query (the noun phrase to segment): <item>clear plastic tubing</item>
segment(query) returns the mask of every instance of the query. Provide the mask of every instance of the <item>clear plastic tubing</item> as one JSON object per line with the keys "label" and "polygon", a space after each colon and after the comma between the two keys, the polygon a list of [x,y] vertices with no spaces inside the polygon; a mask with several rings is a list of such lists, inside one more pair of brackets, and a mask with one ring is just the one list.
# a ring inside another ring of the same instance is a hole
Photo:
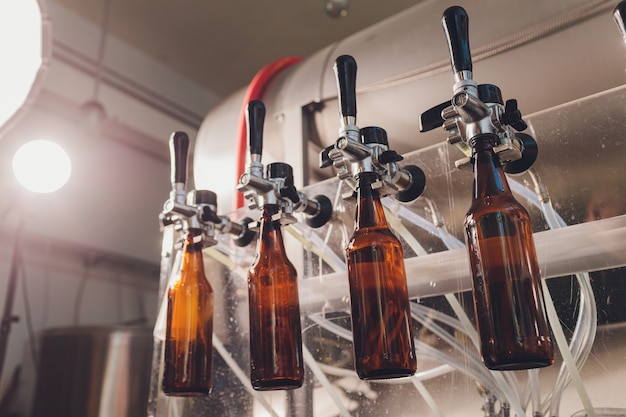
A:
{"label": "clear plastic tubing", "polygon": [[[568,373],[574,383],[587,412],[590,417],[596,416],[592,407],[578,370],[586,360],[591,350],[595,336],[597,324],[597,311],[588,273],[576,274],[580,290],[580,308],[575,329],[568,347],[551,298],[548,293],[546,301],[551,305],[548,311],[549,318],[553,328],[559,349],[564,359],[564,363],[559,372],[551,397],[547,399],[543,408],[546,409],[549,401],[550,405],[550,416],[558,416],[561,396],[563,391],[569,382]],[[552,205],[547,191],[534,171],[530,170],[529,173],[537,191],[535,193],[518,182],[509,178],[509,183],[513,191],[523,197],[541,210],[550,229],[565,228],[566,224],[556,211]],[[544,292],[549,292],[544,281]],[[554,311],[551,317],[550,311]]]}
{"label": "clear plastic tubing", "polygon": [[384,206],[398,217],[405,219],[414,225],[440,238],[449,249],[464,247],[464,244],[442,227],[438,227],[418,214],[413,212],[407,208],[398,204],[398,202],[387,197],[382,199],[382,202]]}
{"label": "clear plastic tubing", "polygon": [[236,362],[230,355],[218,337],[214,333],[212,340],[213,345],[218,352],[251,396],[257,400],[268,412],[273,417],[279,417],[278,414],[266,400],[260,392],[253,389],[249,379],[249,376],[243,372]]}
{"label": "clear plastic tubing", "polygon": [[351,417],[349,410],[345,406],[333,388],[330,382],[308,349],[303,345],[303,355],[304,361],[309,367],[322,386],[324,387],[333,400],[339,410],[341,416],[346,417]]}
{"label": "clear plastic tubing", "polygon": [[[499,372],[494,372],[487,370],[479,359],[469,353],[455,340],[449,340],[453,337],[441,327],[432,323],[433,318],[440,319],[445,324],[447,324],[456,329],[461,329],[467,333],[467,329],[454,319],[444,314],[432,309],[418,305],[412,305],[412,311],[415,317],[432,331],[449,344],[461,352],[466,355],[463,367],[458,369],[474,377],[490,390],[491,393],[498,398],[506,398],[519,416],[524,416],[523,408],[512,390],[517,384],[513,376],[507,378]],[[453,360],[448,357],[447,361]],[[469,331],[473,332],[473,327]],[[440,356],[438,359],[443,360]]]}
{"label": "clear plastic tubing", "polygon": [[298,223],[295,223],[284,228],[301,243],[303,247],[310,250],[321,258],[336,272],[346,271],[347,269],[345,262],[336,254],[330,248],[319,236],[314,233],[305,234],[304,226]]}

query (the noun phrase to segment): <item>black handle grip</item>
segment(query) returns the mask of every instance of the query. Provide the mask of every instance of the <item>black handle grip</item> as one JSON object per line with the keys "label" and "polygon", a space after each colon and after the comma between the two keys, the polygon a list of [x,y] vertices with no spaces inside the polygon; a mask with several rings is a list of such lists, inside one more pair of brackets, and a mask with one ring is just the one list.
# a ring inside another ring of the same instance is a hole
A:
{"label": "black handle grip", "polygon": [[346,117],[351,116],[356,117],[357,112],[356,105],[356,79],[357,65],[355,60],[352,56],[346,55],[342,55],[337,58],[333,69],[336,76],[341,116]]}
{"label": "black handle grip", "polygon": [[442,111],[451,105],[451,101],[446,101],[426,111],[420,115],[420,132],[424,133],[433,130],[442,126],[444,122],[442,115]]}
{"label": "black handle grip", "polygon": [[626,43],[626,0],[624,0],[617,4],[617,5],[614,9],[613,13],[613,17],[617,25],[623,39]]}
{"label": "black handle grip", "polygon": [[246,110],[246,120],[248,128],[248,136],[250,152],[251,156],[252,154],[262,155],[263,143],[263,132],[266,110],[263,102],[259,100],[253,100],[248,103]]}
{"label": "black handle grip", "polygon": [[187,134],[183,132],[178,131],[171,134],[169,143],[171,163],[171,184],[180,183],[186,184],[188,175],[187,171],[187,167],[189,143],[189,138]]}
{"label": "black handle grip", "polygon": [[333,162],[329,154],[335,147],[335,145],[334,144],[329,146],[320,152],[319,157],[319,167],[321,168],[325,168],[333,165]]}
{"label": "black handle grip", "polygon": [[472,71],[472,63],[469,42],[468,15],[466,11],[461,6],[452,6],[444,11],[442,21],[443,28],[447,38],[452,67],[454,73],[465,71]]}

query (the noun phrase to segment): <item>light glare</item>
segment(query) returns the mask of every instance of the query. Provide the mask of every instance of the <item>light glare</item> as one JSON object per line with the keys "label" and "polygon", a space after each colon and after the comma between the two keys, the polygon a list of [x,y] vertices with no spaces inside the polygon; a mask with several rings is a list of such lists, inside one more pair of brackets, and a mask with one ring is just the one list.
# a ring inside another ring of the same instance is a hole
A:
{"label": "light glare", "polygon": [[71,171],[71,163],[67,154],[59,145],[47,140],[35,140],[22,145],[15,154],[13,160],[13,171],[19,183],[31,191],[38,193],[50,193],[56,191],[65,185],[69,178]]}
{"label": "light glare", "polygon": [[0,9],[0,48],[3,59],[0,81],[0,86],[3,98],[0,102],[0,125],[4,124],[24,103],[30,92],[38,71],[42,65],[42,16],[37,1],[13,0],[1,0]]}

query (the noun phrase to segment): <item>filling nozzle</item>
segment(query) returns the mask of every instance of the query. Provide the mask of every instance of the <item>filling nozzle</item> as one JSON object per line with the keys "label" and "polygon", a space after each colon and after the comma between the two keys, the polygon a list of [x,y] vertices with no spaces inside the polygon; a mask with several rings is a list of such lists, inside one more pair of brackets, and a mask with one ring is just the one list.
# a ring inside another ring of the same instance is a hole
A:
{"label": "filling nozzle", "polygon": [[241,225],[231,222],[226,218],[217,215],[217,194],[207,190],[193,190],[187,193],[188,161],[189,138],[185,132],[174,132],[170,137],[171,177],[172,188],[169,199],[165,203],[160,218],[163,226],[173,225],[179,230],[197,229],[202,231],[202,243],[204,247],[212,246],[218,243],[215,237],[217,231],[234,234],[237,238],[234,242],[243,247],[252,241],[254,234],[248,230],[246,225]]}
{"label": "filling nozzle", "polygon": [[[451,6],[443,12],[442,23],[444,32],[447,38],[452,70],[455,82],[453,88],[454,94],[451,100],[440,104],[424,112],[420,118],[421,132],[426,132],[442,126],[448,134],[448,143],[457,145],[466,153],[473,145],[474,139],[483,135],[493,135],[495,144],[494,150],[504,164],[506,173],[521,173],[533,164],[537,156],[537,146],[533,138],[520,132],[527,128],[527,124],[522,118],[515,99],[503,101],[500,89],[492,84],[478,84],[473,80],[472,63],[469,41],[468,16],[465,10],[459,6]],[[455,162],[456,167],[470,166],[470,159],[467,153],[466,157]]]}
{"label": "filling nozzle", "polygon": [[248,207],[252,209],[262,208],[268,204],[279,204],[280,198],[275,182],[264,176],[264,167],[261,161],[262,157],[263,143],[263,129],[266,110],[263,102],[259,100],[252,100],[247,105],[245,115],[247,127],[250,161],[245,172],[241,175],[237,189],[243,193],[248,203]]}
{"label": "filling nozzle", "polygon": [[340,120],[339,139],[331,146],[323,150],[320,154],[320,167],[324,168],[333,165],[337,170],[337,176],[350,188],[350,192],[343,194],[344,198],[352,198],[357,185],[357,176],[362,173],[375,173],[379,179],[376,184],[380,191],[381,195],[398,194],[401,201],[409,201],[418,197],[424,189],[425,178],[423,173],[418,167],[412,166],[401,169],[397,163],[402,157],[389,148],[386,131],[379,127],[372,126],[359,129],[356,123],[356,73],[357,67],[355,59],[347,54],[337,57],[334,67],[337,83],[340,114]]}
{"label": "filling nozzle", "polygon": [[[246,117],[250,150],[250,162],[245,173],[240,178],[237,189],[244,194],[250,209],[262,209],[267,205],[277,205],[280,209],[280,221],[283,226],[298,221],[292,213],[304,211],[307,215],[306,222],[312,227],[320,227],[328,221],[332,214],[332,206],[329,199],[324,196],[318,196],[310,200],[294,187],[293,170],[289,164],[278,162],[268,164],[265,168],[261,161],[263,137],[263,128],[265,113],[265,104],[259,100],[253,100],[248,103],[246,111]],[[345,132],[349,133],[352,125],[348,125]]]}
{"label": "filling nozzle", "polygon": [[217,245],[216,232],[231,235],[235,244],[242,247],[248,245],[254,238],[256,234],[248,228],[248,221],[244,219],[241,223],[231,221],[228,217],[217,215],[217,194],[208,190],[194,190],[188,194],[188,206],[195,210],[195,215],[187,218],[188,227],[203,230],[203,247]]}

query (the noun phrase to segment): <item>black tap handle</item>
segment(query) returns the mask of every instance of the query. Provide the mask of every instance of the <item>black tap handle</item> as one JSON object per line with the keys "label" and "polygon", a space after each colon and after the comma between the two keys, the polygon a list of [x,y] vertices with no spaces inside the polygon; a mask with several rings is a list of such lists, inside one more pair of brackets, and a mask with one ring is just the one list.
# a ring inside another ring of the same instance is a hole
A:
{"label": "black tap handle", "polygon": [[266,111],[264,103],[259,100],[253,100],[248,103],[245,114],[248,130],[249,150],[251,155],[262,155],[263,143],[263,136],[264,120]]}
{"label": "black tap handle", "polygon": [[356,117],[357,112],[356,107],[356,79],[357,65],[355,60],[352,56],[346,55],[342,55],[337,58],[333,69],[336,75],[341,116],[346,117],[351,116]]}
{"label": "black tap handle", "polygon": [[626,43],[626,0],[623,0],[614,8],[613,13],[613,17],[624,40]]}
{"label": "black tap handle", "polygon": [[451,6],[443,12],[442,23],[447,39],[453,72],[456,73],[463,71],[472,71],[472,62],[469,43],[468,14],[461,6]]}
{"label": "black tap handle", "polygon": [[172,184],[181,183],[186,186],[188,175],[187,166],[189,143],[189,138],[187,134],[183,132],[178,131],[171,134],[169,143],[171,163],[171,180]]}

